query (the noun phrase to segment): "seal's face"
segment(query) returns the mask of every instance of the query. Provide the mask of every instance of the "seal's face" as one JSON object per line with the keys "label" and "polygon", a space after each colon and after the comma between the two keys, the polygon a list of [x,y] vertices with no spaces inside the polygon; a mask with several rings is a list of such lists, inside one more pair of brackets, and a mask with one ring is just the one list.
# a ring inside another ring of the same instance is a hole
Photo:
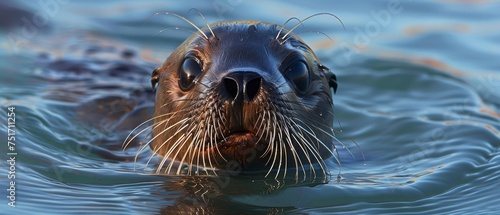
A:
{"label": "seal's face", "polygon": [[202,36],[200,31],[187,40],[171,54],[164,64],[153,72],[153,85],[158,84],[157,88],[153,130],[152,151],[165,157],[160,166],[166,166],[169,173],[173,165],[165,163],[166,159],[207,169],[227,169],[239,165],[243,170],[296,168],[303,171],[305,166],[316,163],[323,163],[323,159],[332,155],[333,141],[332,123],[333,117],[331,88],[336,89],[336,76],[320,63],[311,49],[296,36],[290,34],[283,38],[286,33],[281,26],[259,22],[225,22],[212,25],[213,34],[208,28]]}

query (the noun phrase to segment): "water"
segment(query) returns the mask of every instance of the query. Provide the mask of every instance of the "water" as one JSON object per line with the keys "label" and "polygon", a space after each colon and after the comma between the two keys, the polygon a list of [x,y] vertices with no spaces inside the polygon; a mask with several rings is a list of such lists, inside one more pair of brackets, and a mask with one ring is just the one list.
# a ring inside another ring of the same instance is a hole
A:
{"label": "water", "polygon": [[[500,101],[500,52],[500,5],[498,1],[366,1],[359,3],[344,1],[293,1],[271,2],[215,0],[174,2],[154,1],[139,3],[135,1],[61,1],[55,5],[44,7],[35,2],[5,1],[1,5],[1,23],[0,100],[2,116],[1,140],[7,139],[8,107],[15,107],[16,125],[15,208],[8,206],[9,169],[6,140],[1,144],[1,214],[73,214],[77,213],[110,214],[206,213],[211,214],[377,214],[494,214],[500,210],[499,186],[500,174]],[[333,179],[312,181],[274,180],[251,176],[233,177],[195,177],[154,175],[149,168],[143,168],[150,151],[141,152],[138,162],[133,161],[138,146],[122,151],[121,145],[131,129],[151,115],[154,95],[149,86],[150,71],[164,60],[190,33],[183,30],[168,29],[154,36],[161,29],[171,26],[190,29],[189,25],[174,17],[162,16],[147,18],[157,10],[173,11],[185,15],[202,27],[204,21],[195,13],[187,13],[191,7],[196,7],[212,22],[223,20],[248,19],[282,23],[292,16],[303,18],[318,12],[333,12],[342,19],[346,30],[333,18],[324,16],[312,19],[304,24],[308,31],[300,35],[317,53],[322,62],[337,73],[340,88],[334,98],[337,136],[348,148],[340,150],[342,161],[342,179],[336,180],[339,168],[333,158],[327,162]],[[365,160],[352,140],[357,142],[365,156]],[[333,42],[323,35],[311,31],[320,31],[330,36]]]}

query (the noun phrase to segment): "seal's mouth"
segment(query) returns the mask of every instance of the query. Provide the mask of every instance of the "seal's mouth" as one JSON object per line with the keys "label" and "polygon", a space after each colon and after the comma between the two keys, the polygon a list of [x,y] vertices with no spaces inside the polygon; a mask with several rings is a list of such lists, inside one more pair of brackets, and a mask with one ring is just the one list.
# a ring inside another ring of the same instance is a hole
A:
{"label": "seal's mouth", "polygon": [[219,141],[216,145],[211,145],[213,146],[209,149],[212,153],[216,152],[219,153],[226,162],[232,161],[236,161],[240,166],[246,166],[250,163],[254,163],[258,158],[261,154],[264,148],[263,145],[256,134],[249,131],[242,130],[228,133],[223,140]]}
{"label": "seal's mouth", "polygon": [[229,147],[240,147],[245,145],[250,144],[255,140],[256,142],[255,134],[251,132],[247,131],[235,131],[237,132],[232,132],[226,137],[222,143],[222,146]]}

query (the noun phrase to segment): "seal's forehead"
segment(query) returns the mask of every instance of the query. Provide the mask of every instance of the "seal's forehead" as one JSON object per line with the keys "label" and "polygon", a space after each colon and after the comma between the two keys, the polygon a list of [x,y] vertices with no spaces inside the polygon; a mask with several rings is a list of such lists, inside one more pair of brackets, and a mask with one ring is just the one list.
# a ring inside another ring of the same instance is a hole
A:
{"label": "seal's forehead", "polygon": [[[296,48],[308,52],[312,52],[311,48],[295,34],[293,32],[289,32],[284,26],[272,23],[257,21],[240,20],[238,21],[222,22],[216,23],[211,26],[212,32],[209,28],[205,29],[205,34],[209,37],[215,36],[212,41],[224,40],[224,44],[230,41],[236,41],[238,40],[243,43],[255,45],[266,45],[270,42],[273,42],[281,46],[285,45],[286,48]],[[286,47],[287,43],[292,47]]]}
{"label": "seal's forehead", "polygon": [[276,36],[281,28],[277,25],[246,21],[242,22],[219,23],[212,28],[216,40],[209,40],[208,45],[213,52],[210,57],[214,63],[218,64],[223,71],[231,68],[221,68],[226,66],[237,67],[257,67],[263,70],[271,70],[278,66],[280,59],[285,57],[288,50],[284,47],[276,40]]}
{"label": "seal's forehead", "polygon": [[267,23],[254,21],[233,21],[231,22],[223,22],[217,23],[212,26],[212,30],[217,38],[221,39],[228,36],[233,36],[238,35],[243,36],[245,35],[260,36],[255,39],[262,38],[275,38],[280,31],[281,27],[276,24]]}
{"label": "seal's forehead", "polygon": [[[297,48],[307,52],[312,52],[312,50],[295,34],[287,30],[284,26],[273,23],[262,22],[260,21],[238,20],[236,21],[230,21],[214,23],[210,27],[206,27],[198,33],[194,34],[186,41],[191,49],[201,49],[211,47],[208,49],[213,49],[219,46],[231,47],[235,45],[241,46],[246,45],[250,46],[269,45],[269,43],[274,43],[273,45],[281,46],[278,50]],[[225,52],[228,49],[224,49]]]}

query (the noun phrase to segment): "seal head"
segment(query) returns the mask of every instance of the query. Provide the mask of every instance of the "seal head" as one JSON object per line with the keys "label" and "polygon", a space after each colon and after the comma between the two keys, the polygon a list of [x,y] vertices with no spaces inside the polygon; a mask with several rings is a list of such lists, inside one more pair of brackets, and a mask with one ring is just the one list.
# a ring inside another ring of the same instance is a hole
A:
{"label": "seal head", "polygon": [[159,167],[166,167],[166,172],[170,172],[174,167],[173,162],[167,163],[167,160],[180,162],[177,173],[183,164],[204,169],[223,169],[236,165],[243,171],[254,170],[276,170],[291,168],[304,171],[304,167],[318,163],[324,166],[324,159],[333,155],[333,105],[332,94],[337,88],[336,76],[326,67],[321,64],[310,47],[297,36],[286,30],[280,25],[253,21],[219,22],[193,35],[175,50],[162,65],[153,71],[152,84],[157,87],[151,148],[154,152],[165,157]]}

